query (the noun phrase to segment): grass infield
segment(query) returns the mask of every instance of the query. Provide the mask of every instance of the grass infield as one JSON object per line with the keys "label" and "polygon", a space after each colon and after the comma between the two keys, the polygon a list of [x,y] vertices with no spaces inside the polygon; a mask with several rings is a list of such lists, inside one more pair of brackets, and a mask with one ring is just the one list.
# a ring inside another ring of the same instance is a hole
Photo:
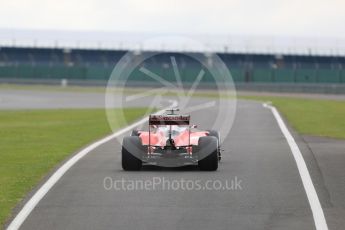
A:
{"label": "grass infield", "polygon": [[[104,109],[68,109],[60,110],[0,111],[0,216],[1,228],[3,228],[5,222],[9,217],[13,208],[22,200],[24,196],[40,182],[58,163],[62,161],[82,147],[110,133],[110,129],[107,122]],[[126,118],[129,123],[145,115],[146,109],[142,108],[125,109]],[[119,128],[126,124],[118,124]],[[115,110],[117,113],[121,110]]]}
{"label": "grass infield", "polygon": [[271,101],[272,103],[287,120],[292,127],[299,133],[303,135],[308,135],[328,137],[343,139],[345,139],[345,101],[328,100],[318,99],[309,99],[285,97],[269,96],[243,96],[242,98],[246,99],[264,101]]}

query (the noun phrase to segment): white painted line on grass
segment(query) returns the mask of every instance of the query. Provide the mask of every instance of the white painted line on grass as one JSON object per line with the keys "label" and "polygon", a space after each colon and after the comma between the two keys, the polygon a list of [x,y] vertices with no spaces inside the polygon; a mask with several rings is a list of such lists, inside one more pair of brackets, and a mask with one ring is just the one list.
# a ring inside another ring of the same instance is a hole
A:
{"label": "white painted line on grass", "polygon": [[314,186],[310,175],[303,157],[301,152],[298,146],[293,137],[289,131],[280,115],[276,108],[264,102],[263,106],[271,110],[280,128],[288,143],[294,158],[295,159],[300,176],[309,202],[313,216],[314,222],[317,230],[328,230],[328,228],[322,207],[319,200],[317,193]]}
{"label": "white painted line on grass", "polygon": [[[147,121],[149,117],[146,117],[120,130],[115,133],[104,138],[86,147],[76,154],[58,169],[38,190],[30,199],[24,206],[21,210],[13,220],[8,227],[7,230],[17,230],[22,224],[39,202],[47,193],[54,185],[73,165],[90,152],[101,145],[129,131],[133,129],[137,126]],[[178,105],[177,101],[168,101],[172,104],[170,106],[157,112],[157,114],[162,114],[165,110],[170,109]]]}

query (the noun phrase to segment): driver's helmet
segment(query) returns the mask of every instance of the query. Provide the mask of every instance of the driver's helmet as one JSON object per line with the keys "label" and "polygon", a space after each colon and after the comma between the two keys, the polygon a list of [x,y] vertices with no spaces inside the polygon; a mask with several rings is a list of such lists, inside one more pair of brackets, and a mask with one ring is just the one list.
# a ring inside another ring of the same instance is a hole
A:
{"label": "driver's helmet", "polygon": [[174,137],[185,131],[187,128],[188,127],[180,126],[172,126],[171,128],[172,136]]}
{"label": "driver's helmet", "polygon": [[[174,137],[178,135],[182,132],[186,130],[188,128],[183,126],[172,125],[171,128],[171,133],[172,137]],[[168,134],[170,130],[170,126],[160,126],[159,128],[158,126],[158,131],[162,132],[166,135],[168,135]]]}

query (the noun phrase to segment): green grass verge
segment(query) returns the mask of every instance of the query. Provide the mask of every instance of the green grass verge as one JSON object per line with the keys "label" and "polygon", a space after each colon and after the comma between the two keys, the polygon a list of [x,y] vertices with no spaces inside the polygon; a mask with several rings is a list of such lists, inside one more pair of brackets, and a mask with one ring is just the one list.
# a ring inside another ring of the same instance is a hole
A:
{"label": "green grass verge", "polygon": [[[70,109],[68,110],[42,110],[20,111],[1,111],[0,115],[0,220],[1,223],[0,228],[3,228],[5,221],[9,218],[11,211],[17,203],[21,201],[27,192],[31,190],[50,171],[60,162],[71,154],[89,143],[111,132],[107,122],[104,109]],[[125,109],[125,112],[127,121],[131,122],[144,115],[147,109],[141,108]],[[119,127],[126,124],[118,124]],[[118,112],[121,110],[114,110]]]}
{"label": "green grass verge", "polygon": [[345,101],[325,100],[282,97],[264,96],[242,96],[241,98],[253,100],[266,101],[271,101],[275,107],[279,110],[288,121],[291,126],[299,133],[305,135],[322,136],[336,138],[345,139]]}

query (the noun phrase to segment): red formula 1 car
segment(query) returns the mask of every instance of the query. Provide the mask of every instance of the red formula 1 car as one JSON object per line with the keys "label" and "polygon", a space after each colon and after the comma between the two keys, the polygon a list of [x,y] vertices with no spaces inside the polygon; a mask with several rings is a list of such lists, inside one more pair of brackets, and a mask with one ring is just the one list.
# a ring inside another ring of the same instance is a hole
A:
{"label": "red formula 1 car", "polygon": [[122,147],[122,166],[124,170],[141,170],[143,163],[161,166],[172,167],[187,165],[198,165],[200,170],[211,171],[217,170],[219,162],[221,158],[220,151],[220,136],[218,131],[197,131],[195,125],[190,125],[190,115],[179,115],[175,113],[179,109],[172,109],[165,115],[149,115],[149,127],[148,131],[133,130],[131,136],[124,137]]}

